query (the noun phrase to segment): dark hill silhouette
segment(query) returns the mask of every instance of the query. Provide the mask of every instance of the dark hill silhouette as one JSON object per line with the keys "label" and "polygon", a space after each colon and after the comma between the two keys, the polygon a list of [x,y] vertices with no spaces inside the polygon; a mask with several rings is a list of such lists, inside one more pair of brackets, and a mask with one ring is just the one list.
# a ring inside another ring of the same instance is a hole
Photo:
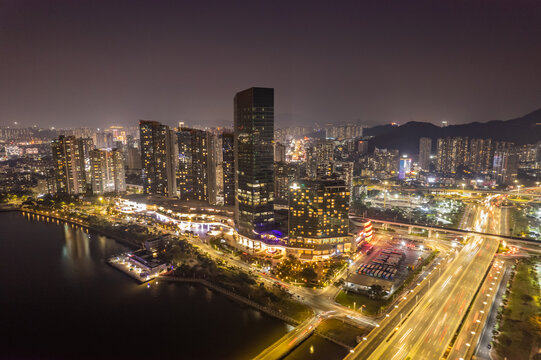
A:
{"label": "dark hill silhouette", "polygon": [[541,108],[535,111],[519,118],[504,121],[500,120],[496,120],[483,123],[476,122],[459,125],[453,125],[445,127],[439,127],[429,123],[412,121],[398,127],[390,125],[378,126],[366,130],[365,135],[376,136],[369,141],[370,150],[377,148],[399,149],[402,154],[414,155],[418,153],[418,146],[420,137],[428,137],[433,139],[433,149],[435,149],[437,139],[445,137],[466,136],[473,138],[489,138],[500,141],[509,141],[520,145],[535,143],[541,140]]}

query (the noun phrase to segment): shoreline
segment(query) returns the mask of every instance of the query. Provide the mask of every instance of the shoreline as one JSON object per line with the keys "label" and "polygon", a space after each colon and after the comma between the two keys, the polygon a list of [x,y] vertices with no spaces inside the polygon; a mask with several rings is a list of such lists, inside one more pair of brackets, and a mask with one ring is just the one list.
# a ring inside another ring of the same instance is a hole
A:
{"label": "shoreline", "polygon": [[[243,297],[205,279],[199,278],[186,278],[167,275],[161,275],[151,279],[144,281],[116,266],[106,259],[104,263],[127,276],[139,285],[143,285],[158,280],[188,284],[199,285],[209,290],[217,293],[230,299],[238,304],[247,306],[254,310],[261,312],[296,328],[302,321],[297,320],[276,310],[265,307],[247,298]],[[24,215],[30,214],[56,220],[83,228],[100,235],[105,236],[113,240],[134,250],[141,248],[132,242],[119,236],[107,232],[77,220],[67,219],[33,210],[17,208],[11,209],[1,209],[5,212],[19,212]],[[351,347],[338,339],[332,337],[314,329],[314,335],[317,335],[324,339],[344,348],[351,349]],[[42,221],[39,217],[37,220]]]}
{"label": "shoreline", "polygon": [[4,212],[19,212],[25,215],[25,213],[31,214],[57,220],[66,223],[79,226],[100,235],[108,237],[117,242],[130,248],[134,250],[141,248],[142,247],[127,239],[90,225],[84,223],[76,220],[67,219],[33,210],[24,209],[18,208],[13,209],[1,211]]}
{"label": "shoreline", "polygon": [[265,313],[271,316],[281,320],[288,324],[296,326],[301,323],[299,321],[272,309],[267,308],[251,300],[234,293],[204,279],[198,278],[189,278],[170,276],[159,276],[154,279],[157,279],[172,282],[199,284],[212,291],[213,290],[229,298],[245,304],[257,310]]}
{"label": "shoreline", "polygon": [[[126,275],[130,278],[136,281],[138,285],[142,285],[150,281],[158,279],[173,282],[179,282],[197,284],[201,285],[210,290],[213,290],[231,299],[249,306],[254,309],[265,313],[290,325],[297,326],[300,322],[290,317],[272,309],[268,309],[249,299],[242,297],[212,283],[204,279],[196,278],[183,278],[168,276],[159,276],[148,281],[143,281],[135,277],[110,263],[109,261],[105,260],[106,264]],[[25,215],[25,213],[52,219],[82,227],[96,233],[107,237],[122,244],[134,249],[140,249],[136,245],[129,241],[120,237],[78,221],[63,218],[33,210],[14,208],[2,212],[19,212]]]}

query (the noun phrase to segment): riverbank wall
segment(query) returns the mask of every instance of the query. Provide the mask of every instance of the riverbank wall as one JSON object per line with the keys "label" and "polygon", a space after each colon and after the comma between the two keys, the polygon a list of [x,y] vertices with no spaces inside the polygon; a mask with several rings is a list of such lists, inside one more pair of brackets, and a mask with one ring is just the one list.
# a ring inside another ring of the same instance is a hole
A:
{"label": "riverbank wall", "polygon": [[188,283],[192,283],[202,285],[208,288],[226,296],[232,299],[245,304],[270,315],[292,325],[297,326],[300,322],[294,319],[275,310],[261,305],[249,299],[243,297],[219,286],[204,279],[194,278],[190,278],[167,276],[158,276],[157,279],[166,281]]}

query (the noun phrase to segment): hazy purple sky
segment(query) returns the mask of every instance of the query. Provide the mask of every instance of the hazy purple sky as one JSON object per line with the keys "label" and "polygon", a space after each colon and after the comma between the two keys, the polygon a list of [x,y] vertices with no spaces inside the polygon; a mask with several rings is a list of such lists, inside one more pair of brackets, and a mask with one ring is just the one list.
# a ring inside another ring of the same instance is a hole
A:
{"label": "hazy purple sky", "polygon": [[152,119],[171,124],[183,121],[190,125],[232,125],[234,93],[250,86],[275,87],[276,125],[354,122],[373,124],[410,120],[457,123],[517,117],[541,107],[541,1],[458,1],[382,1],[165,1],[0,0],[0,125],[15,122],[45,126],[104,126],[112,124],[136,125],[138,119]]}

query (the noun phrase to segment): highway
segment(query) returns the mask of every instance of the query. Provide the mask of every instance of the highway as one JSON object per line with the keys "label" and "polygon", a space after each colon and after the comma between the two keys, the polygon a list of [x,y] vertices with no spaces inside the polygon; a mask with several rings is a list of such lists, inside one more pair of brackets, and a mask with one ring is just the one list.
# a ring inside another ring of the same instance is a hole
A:
{"label": "highway", "polygon": [[506,269],[503,273],[502,279],[496,294],[493,300],[491,308],[487,318],[480,338],[475,351],[475,355],[478,359],[491,360],[489,344],[490,346],[494,337],[493,330],[498,321],[497,318],[498,309],[502,302],[503,296],[507,288],[507,284],[511,276],[511,269],[512,263],[506,262],[504,261],[503,269]]}
{"label": "highway", "polygon": [[478,342],[481,336],[492,305],[497,293],[505,271],[503,261],[495,261],[479,291],[463,324],[459,334],[451,350],[447,359],[452,360],[457,360],[471,358]]}
{"label": "highway", "polygon": [[[427,291],[418,303],[404,320],[400,319],[388,322],[397,325],[392,328],[386,325],[380,332],[375,331],[370,334],[375,339],[369,339],[370,345],[361,344],[345,359],[390,359],[394,360],[407,359],[438,359],[443,355],[462,320],[469,305],[490,264],[498,246],[498,241],[485,237],[475,236],[450,263],[443,263],[446,267],[443,273]],[[489,219],[488,213],[493,209],[487,202],[484,206],[475,206],[465,212],[462,225],[482,231],[489,227],[494,219]]]}
{"label": "highway", "polygon": [[[367,359],[388,359],[397,360],[409,358],[414,359],[437,359],[442,356],[461,321],[490,263],[498,245],[497,241],[478,237],[462,249],[456,259],[449,264],[445,271],[437,281],[429,290],[408,318],[378,346]],[[363,359],[354,352],[348,359]]]}
{"label": "highway", "polygon": [[366,359],[404,319],[406,319],[409,313],[416,307],[420,300],[436,282],[439,276],[441,276],[443,267],[454,260],[456,253],[452,252],[443,258],[439,258],[427,269],[419,276],[416,283],[413,284],[414,288],[407,291],[403,296],[398,299],[399,301],[392,306],[392,309],[376,327],[372,332],[370,332],[363,342],[356,347],[354,353],[349,356],[354,359]]}

